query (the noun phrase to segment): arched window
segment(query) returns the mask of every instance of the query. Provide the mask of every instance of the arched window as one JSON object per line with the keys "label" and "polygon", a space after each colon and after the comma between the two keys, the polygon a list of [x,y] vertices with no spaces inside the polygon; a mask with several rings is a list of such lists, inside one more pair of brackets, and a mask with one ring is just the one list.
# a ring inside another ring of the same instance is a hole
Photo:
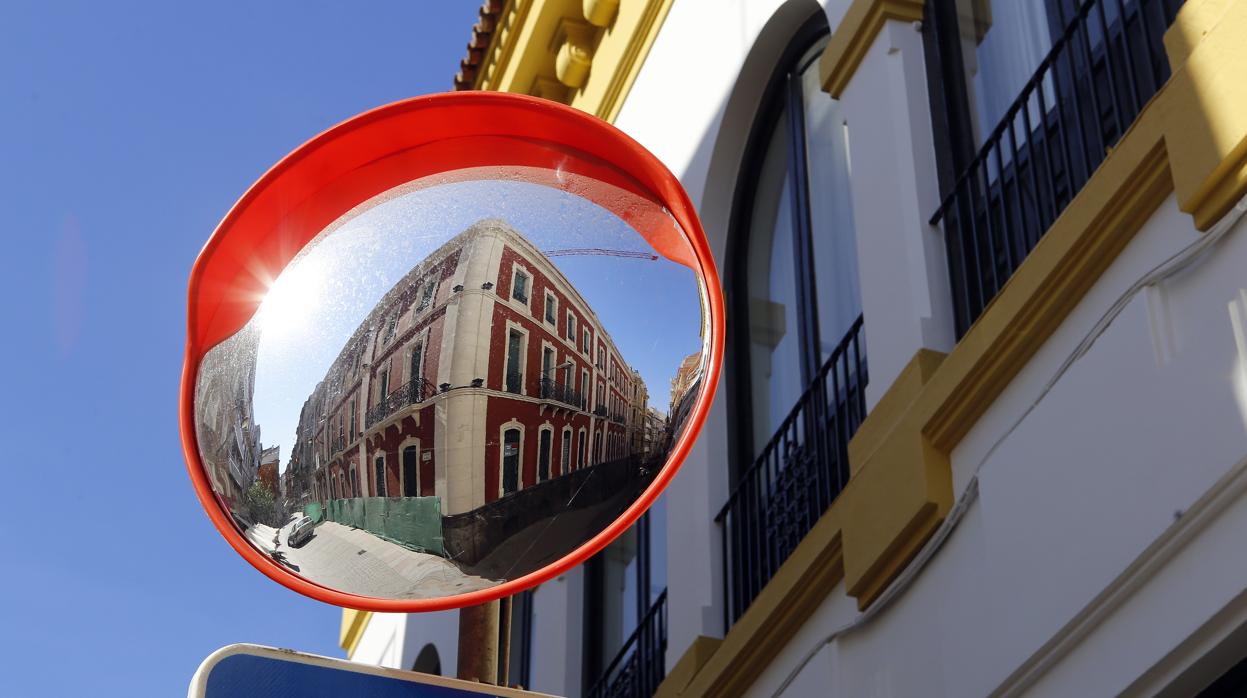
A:
{"label": "arched window", "polygon": [[538,458],[537,481],[543,482],[549,479],[551,474],[551,458],[553,430],[547,427],[539,430]]}
{"label": "arched window", "polygon": [[418,654],[411,668],[412,671],[438,676],[441,676],[441,667],[439,655],[436,648],[431,642],[424,645]]}
{"label": "arched window", "polygon": [[404,448],[402,455],[402,465],[403,497],[412,497],[419,496],[418,473],[419,446],[412,445]]}
{"label": "arched window", "polygon": [[[725,559],[727,623],[735,622],[848,481],[847,442],[864,415],[865,354],[861,336],[861,299],[849,177],[848,124],[839,103],[821,89],[818,61],[828,42],[827,24],[821,9],[798,31],[781,56],[764,91],[744,153],[733,202],[725,275],[730,311],[735,319],[730,329],[727,380],[730,413],[732,491],[717,517],[729,546]],[[748,542],[767,539],[769,553],[760,560]]]}
{"label": "arched window", "polygon": [[[746,322],[737,322],[731,342],[732,365],[729,380],[735,395],[737,451],[752,461],[768,443],[862,313],[850,190],[846,123],[838,102],[820,88],[818,61],[829,39],[825,18],[821,12],[807,22],[785,51],[766,89],[745,152],[734,203],[728,270],[731,312]],[[749,462],[735,464],[738,472],[749,466]]]}
{"label": "arched window", "polygon": [[520,479],[521,461],[520,449],[521,443],[521,433],[519,429],[510,428],[503,431],[503,444],[501,476],[502,495],[514,493],[520,488],[519,479]]}
{"label": "arched window", "polygon": [[386,488],[385,457],[382,454],[375,458],[375,480],[374,482],[375,496],[382,497],[387,497]]}

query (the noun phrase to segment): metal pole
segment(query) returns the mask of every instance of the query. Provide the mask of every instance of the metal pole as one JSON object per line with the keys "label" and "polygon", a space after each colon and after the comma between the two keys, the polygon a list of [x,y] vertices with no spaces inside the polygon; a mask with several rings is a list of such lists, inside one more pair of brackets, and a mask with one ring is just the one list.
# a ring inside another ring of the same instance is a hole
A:
{"label": "metal pole", "polygon": [[460,608],[459,615],[457,678],[496,686],[498,672],[499,604],[496,600],[477,606]]}
{"label": "metal pole", "polygon": [[511,683],[509,675],[510,669],[510,648],[513,601],[513,597],[506,597],[500,600],[499,639],[499,647],[498,651],[499,661],[498,684],[504,686],[509,686]]}

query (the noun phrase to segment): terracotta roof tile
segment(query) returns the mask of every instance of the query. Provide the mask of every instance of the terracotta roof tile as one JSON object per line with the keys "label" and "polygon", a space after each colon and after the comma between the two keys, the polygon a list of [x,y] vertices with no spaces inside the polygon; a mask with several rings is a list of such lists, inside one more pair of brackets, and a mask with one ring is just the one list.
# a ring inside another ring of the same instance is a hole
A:
{"label": "terracotta roof tile", "polygon": [[471,36],[467,46],[466,58],[461,59],[458,71],[454,78],[454,89],[459,90],[469,90],[474,88],[480,66],[494,33],[498,20],[506,0],[484,0],[478,12],[478,21],[473,25]]}

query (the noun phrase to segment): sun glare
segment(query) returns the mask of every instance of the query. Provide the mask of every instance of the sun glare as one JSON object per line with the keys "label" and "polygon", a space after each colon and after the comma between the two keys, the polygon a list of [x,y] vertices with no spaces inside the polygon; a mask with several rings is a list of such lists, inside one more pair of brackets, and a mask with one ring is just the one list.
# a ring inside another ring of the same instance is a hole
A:
{"label": "sun glare", "polygon": [[283,271],[269,289],[257,312],[257,320],[262,333],[270,339],[288,339],[308,326],[309,317],[323,300],[323,264],[314,257],[308,257]]}

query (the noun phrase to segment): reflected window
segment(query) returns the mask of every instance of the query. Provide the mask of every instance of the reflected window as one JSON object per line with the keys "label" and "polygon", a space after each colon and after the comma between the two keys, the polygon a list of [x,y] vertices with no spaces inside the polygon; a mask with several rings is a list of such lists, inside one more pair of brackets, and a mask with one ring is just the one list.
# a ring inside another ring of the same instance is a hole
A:
{"label": "reflected window", "polygon": [[519,490],[521,459],[521,431],[515,428],[505,429],[503,436],[502,471],[501,486],[503,495],[511,494]]}
{"label": "reflected window", "polygon": [[545,306],[544,308],[545,320],[552,325],[556,325],[557,319],[557,300],[554,294],[548,291],[545,293]]}
{"label": "reflected window", "polygon": [[352,399],[349,409],[350,410],[349,423],[349,428],[350,440],[354,441],[356,435],[357,419],[356,415],[357,403],[357,399]]}
{"label": "reflected window", "polygon": [[507,357],[505,383],[505,388],[507,392],[518,394],[522,392],[523,364],[522,359],[524,334],[518,330],[512,328],[508,334]]}
{"label": "reflected window", "polygon": [[567,312],[566,331],[566,338],[570,341],[574,342],[576,337],[575,330],[575,316],[569,311]]}
{"label": "reflected window", "polygon": [[375,483],[376,496],[381,497],[387,496],[386,489],[385,460],[383,456],[378,456],[375,460]]}
{"label": "reflected window", "polygon": [[423,354],[423,342],[417,342],[412,349],[409,362],[409,376],[411,381],[417,381],[423,376],[421,371]]}
{"label": "reflected window", "polygon": [[552,430],[548,428],[544,428],[540,430],[539,441],[538,464],[538,481],[544,481],[549,479],[551,474],[551,466]]}
{"label": "reflected window", "polygon": [[564,472],[572,470],[571,451],[571,446],[572,432],[570,427],[563,429],[561,441],[561,459],[559,464]]}
{"label": "reflected window", "polygon": [[388,367],[381,371],[379,375],[378,392],[378,402],[379,404],[389,395],[389,384],[390,372]]}
{"label": "reflected window", "polygon": [[586,466],[586,433],[583,428],[578,431],[577,453],[578,465],[581,469]]}
{"label": "reflected window", "polygon": [[529,277],[525,272],[516,270],[512,287],[512,297],[524,304],[528,304],[529,292]]}
{"label": "reflected window", "polygon": [[432,305],[432,301],[434,297],[436,289],[436,281],[430,281],[425,285],[419,302],[416,309],[418,311],[423,311]]}
{"label": "reflected window", "polygon": [[405,497],[414,497],[419,496],[418,469],[419,448],[416,446],[408,446],[403,450],[402,459],[402,470],[403,491],[402,495]]}

